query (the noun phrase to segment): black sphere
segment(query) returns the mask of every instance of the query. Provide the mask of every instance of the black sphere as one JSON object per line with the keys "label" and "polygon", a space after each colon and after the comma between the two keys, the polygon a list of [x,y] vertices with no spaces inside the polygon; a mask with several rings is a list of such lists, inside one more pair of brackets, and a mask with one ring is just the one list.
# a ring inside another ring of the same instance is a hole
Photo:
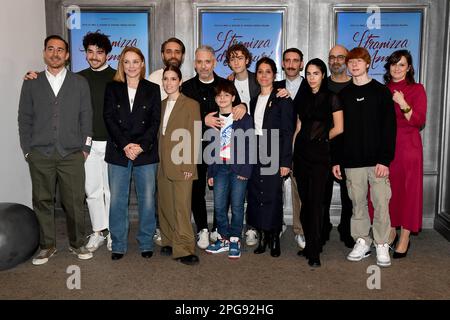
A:
{"label": "black sphere", "polygon": [[24,205],[13,203],[0,203],[0,270],[4,270],[12,268],[21,263],[29,259],[36,251],[38,247],[40,234],[39,229],[39,223],[33,210]]}

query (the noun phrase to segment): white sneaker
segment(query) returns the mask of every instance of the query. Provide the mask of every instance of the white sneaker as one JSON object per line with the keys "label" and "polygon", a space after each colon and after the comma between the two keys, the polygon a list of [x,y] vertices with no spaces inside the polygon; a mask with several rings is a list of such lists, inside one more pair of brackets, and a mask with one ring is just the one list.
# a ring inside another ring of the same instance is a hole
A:
{"label": "white sneaker", "polygon": [[84,247],[83,246],[79,248],[77,248],[69,247],[69,251],[77,256],[79,259],[84,260],[88,260],[92,258],[93,258],[93,254]]}
{"label": "white sneaker", "polygon": [[348,254],[347,259],[351,261],[359,261],[366,257],[370,256],[371,252],[370,250],[370,246],[366,244],[365,240],[361,238],[358,238],[356,242],[352,251]]}
{"label": "white sneaker", "polygon": [[197,244],[200,249],[206,249],[209,245],[209,233],[207,228],[203,229],[197,234]]}
{"label": "white sneaker", "polygon": [[251,246],[252,246],[256,245],[258,241],[257,238],[257,234],[256,230],[252,229],[250,229],[245,233],[246,237],[246,245]]}
{"label": "white sneaker", "polygon": [[385,244],[377,244],[376,247],[377,261],[377,265],[385,267],[387,267],[391,265],[390,257],[389,252],[389,246],[386,242]]}
{"label": "white sneaker", "polygon": [[161,233],[159,228],[157,228],[156,227],[155,232],[153,239],[154,243],[158,245],[158,246],[162,246],[162,242]]}
{"label": "white sneaker", "polygon": [[295,240],[298,246],[299,247],[303,249],[305,248],[306,244],[304,235],[303,235],[297,234],[299,235],[295,235]]}
{"label": "white sneaker", "polygon": [[94,232],[89,236],[89,240],[85,247],[89,252],[93,252],[97,250],[100,246],[104,244],[105,237],[100,233],[96,232]]}
{"label": "white sneaker", "polygon": [[213,230],[215,231],[210,232],[209,238],[212,243],[214,243],[218,240],[219,236],[219,234],[217,230],[217,229],[217,228]]}
{"label": "white sneaker", "polygon": [[106,237],[107,241],[107,249],[108,251],[112,251],[112,243],[111,234],[110,231]]}

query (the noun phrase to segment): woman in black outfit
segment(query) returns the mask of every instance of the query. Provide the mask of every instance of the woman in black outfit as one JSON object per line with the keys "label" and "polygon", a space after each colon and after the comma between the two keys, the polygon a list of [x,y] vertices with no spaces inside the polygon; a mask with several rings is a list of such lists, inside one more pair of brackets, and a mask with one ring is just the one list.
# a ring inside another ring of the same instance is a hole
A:
{"label": "woman in black outfit", "polygon": [[[279,234],[282,228],[283,215],[282,188],[283,179],[289,174],[292,164],[292,140],[294,131],[295,115],[293,104],[290,98],[282,98],[276,96],[277,91],[273,86],[277,71],[274,60],[264,56],[256,63],[256,79],[261,88],[261,93],[250,101],[250,108],[254,121],[257,146],[257,163],[253,168],[251,177],[248,182],[247,211],[247,223],[258,230],[259,240],[258,247],[253,251],[256,255],[264,252],[269,244],[271,256],[277,257],[281,254]],[[265,161],[268,154],[270,162]]]}
{"label": "woman in black outfit", "polygon": [[329,140],[343,132],[343,113],[341,104],[337,95],[328,90],[327,82],[327,67],[323,61],[317,58],[309,61],[306,66],[306,78],[308,85],[305,91],[303,100],[298,106],[298,115],[301,128],[295,139],[294,152],[294,175],[297,179],[298,189],[302,204],[300,216],[305,235],[306,245],[305,249],[297,254],[306,256],[309,266],[316,267],[321,266],[320,255],[322,248],[320,236],[322,228],[323,216],[323,207],[325,188],[330,166],[330,157]]}

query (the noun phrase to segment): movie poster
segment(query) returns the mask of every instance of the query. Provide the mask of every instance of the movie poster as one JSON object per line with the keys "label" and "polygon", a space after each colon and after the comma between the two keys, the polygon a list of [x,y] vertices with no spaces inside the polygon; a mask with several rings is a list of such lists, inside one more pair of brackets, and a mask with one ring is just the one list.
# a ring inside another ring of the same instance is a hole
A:
{"label": "movie poster", "polygon": [[[86,68],[89,66],[85,59],[85,54],[82,40],[86,33],[98,31],[108,36],[112,44],[112,51],[108,57],[110,66],[116,69],[120,54],[124,47],[131,46],[139,48],[144,55],[146,62],[146,66],[150,65],[149,60],[149,12],[93,12],[89,11],[85,12],[80,12],[80,19],[79,28],[74,28],[69,31],[71,58],[71,71],[77,72]],[[146,76],[150,72],[147,67]]]}
{"label": "movie poster", "polygon": [[384,84],[383,77],[385,71],[384,66],[389,55],[397,50],[405,49],[410,51],[413,59],[413,65],[415,72],[415,78],[418,82],[420,78],[422,23],[422,11],[389,12],[385,12],[381,9],[379,16],[372,13],[360,12],[337,12],[337,29],[336,44],[341,44],[350,50],[355,47],[363,47],[367,49],[371,55],[372,61],[369,70],[369,75]]}
{"label": "movie poster", "polygon": [[232,72],[226,63],[226,50],[232,45],[236,43],[243,43],[253,55],[252,63],[249,69],[254,72],[256,63],[261,57],[266,56],[270,57],[276,62],[278,70],[277,78],[281,79],[282,73],[281,66],[283,46],[283,12],[213,12],[208,11],[200,13],[200,25],[201,27],[199,40],[201,45],[208,45],[214,48],[217,60],[217,65],[215,71],[219,76],[226,77]]}

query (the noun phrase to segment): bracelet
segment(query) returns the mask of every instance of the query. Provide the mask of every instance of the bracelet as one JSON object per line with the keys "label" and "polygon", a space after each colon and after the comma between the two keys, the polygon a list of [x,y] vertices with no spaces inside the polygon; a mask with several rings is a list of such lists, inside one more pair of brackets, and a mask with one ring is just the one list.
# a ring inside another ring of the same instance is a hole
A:
{"label": "bracelet", "polygon": [[411,111],[411,107],[408,107],[404,109],[400,108],[402,113],[405,114],[410,112]]}

